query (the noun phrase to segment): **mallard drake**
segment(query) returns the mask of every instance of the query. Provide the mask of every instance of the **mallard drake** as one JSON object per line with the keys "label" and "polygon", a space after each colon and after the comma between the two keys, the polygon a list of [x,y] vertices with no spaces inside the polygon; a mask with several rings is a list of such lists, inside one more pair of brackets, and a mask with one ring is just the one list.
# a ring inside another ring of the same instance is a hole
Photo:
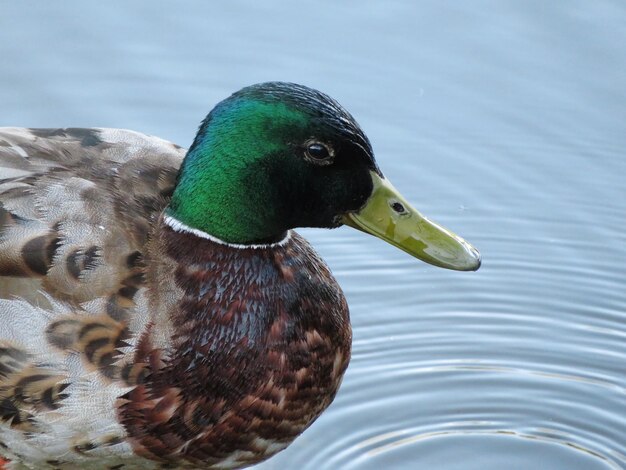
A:
{"label": "mallard drake", "polygon": [[352,116],[329,96],[301,85],[274,82],[245,87],[218,104],[204,119],[189,151],[155,137],[119,129],[0,129],[0,301],[0,452],[9,468],[241,468],[267,458],[287,447],[333,400],[350,359],[351,333],[347,301],[327,266],[304,239],[292,230],[296,227],[336,227],[345,224],[374,235],[431,264],[457,270],[477,270],[481,262],[478,252],[462,239],[423,217],[390,184],[375,162],[370,142]]}

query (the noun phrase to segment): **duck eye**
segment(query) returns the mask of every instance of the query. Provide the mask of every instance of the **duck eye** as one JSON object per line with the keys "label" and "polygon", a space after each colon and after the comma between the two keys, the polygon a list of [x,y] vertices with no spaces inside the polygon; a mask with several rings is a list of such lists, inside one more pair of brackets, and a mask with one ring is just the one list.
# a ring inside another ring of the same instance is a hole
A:
{"label": "duck eye", "polygon": [[332,163],[332,158],[334,155],[332,148],[325,144],[318,141],[308,141],[305,145],[305,157],[310,161],[317,164],[321,164],[326,165]]}
{"label": "duck eye", "polygon": [[328,158],[330,155],[328,149],[323,145],[318,143],[314,143],[307,146],[307,151],[310,157],[314,158],[319,160]]}

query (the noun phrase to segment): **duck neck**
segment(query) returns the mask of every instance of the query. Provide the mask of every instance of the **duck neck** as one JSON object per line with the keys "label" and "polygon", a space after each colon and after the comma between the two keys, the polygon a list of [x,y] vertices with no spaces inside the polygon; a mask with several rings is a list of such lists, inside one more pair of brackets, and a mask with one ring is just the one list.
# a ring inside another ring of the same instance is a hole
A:
{"label": "duck neck", "polygon": [[231,243],[217,237],[207,232],[189,226],[172,216],[165,214],[162,222],[176,232],[188,234],[204,239],[208,240],[218,245],[222,245],[230,248],[243,249],[248,249],[271,248],[282,246],[289,241],[292,235],[291,230],[285,232],[279,237],[272,237],[271,239],[259,240],[255,242],[243,243]]}
{"label": "duck neck", "polygon": [[[294,201],[285,196],[292,182],[285,180],[290,171],[283,171],[291,159],[287,158],[289,150],[275,134],[268,134],[268,123],[277,117],[277,110],[273,107],[270,112],[267,104],[243,100],[219,104],[203,122],[181,166],[176,187],[166,214],[195,229],[200,230],[228,243],[243,244],[269,243],[281,239],[286,231],[293,226]],[[277,107],[285,114],[289,111],[284,107]]]}
{"label": "duck neck", "polygon": [[[225,158],[218,155],[211,158],[199,158],[194,154],[200,151],[192,149],[186,158],[179,176],[179,180],[166,213],[169,218],[188,228],[201,232],[226,243],[243,245],[272,243],[284,238],[286,227],[278,222],[275,199],[270,182],[263,180],[263,173],[254,170],[254,165],[230,167],[226,170],[219,163]],[[204,164],[203,169],[197,168],[199,162]],[[208,151],[205,146],[202,151]]]}

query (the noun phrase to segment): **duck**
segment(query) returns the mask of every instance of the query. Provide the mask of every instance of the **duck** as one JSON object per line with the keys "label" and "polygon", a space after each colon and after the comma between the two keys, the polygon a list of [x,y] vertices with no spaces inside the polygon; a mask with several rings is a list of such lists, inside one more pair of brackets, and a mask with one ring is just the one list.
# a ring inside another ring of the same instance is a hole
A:
{"label": "duck", "polygon": [[245,87],[217,104],[203,120],[189,150],[159,138],[127,130],[104,128],[0,129],[0,460],[3,469],[230,469],[247,467],[279,453],[316,420],[335,398],[350,359],[352,334],[346,298],[327,265],[295,227],[336,228],[344,224],[379,238],[429,264],[458,271],[476,271],[481,263],[480,253],[468,242],[422,215],[399,193],[378,168],[370,142],[351,114],[326,94],[295,83],[269,82]]}

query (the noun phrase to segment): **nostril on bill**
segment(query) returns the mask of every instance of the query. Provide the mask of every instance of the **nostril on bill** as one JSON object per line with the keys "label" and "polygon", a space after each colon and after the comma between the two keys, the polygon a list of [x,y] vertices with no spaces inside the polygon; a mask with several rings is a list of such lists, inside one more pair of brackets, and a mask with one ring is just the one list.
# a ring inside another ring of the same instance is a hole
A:
{"label": "nostril on bill", "polygon": [[402,214],[406,212],[404,205],[399,202],[395,201],[396,202],[391,203],[391,207],[393,210],[399,214]]}

